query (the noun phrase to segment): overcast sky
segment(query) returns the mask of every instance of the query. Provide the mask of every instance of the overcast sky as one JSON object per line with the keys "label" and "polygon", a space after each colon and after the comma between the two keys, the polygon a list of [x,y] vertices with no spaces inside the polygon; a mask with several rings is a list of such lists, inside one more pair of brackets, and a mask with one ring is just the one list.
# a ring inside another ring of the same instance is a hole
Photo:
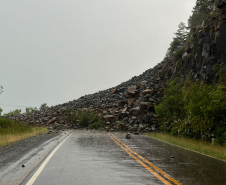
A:
{"label": "overcast sky", "polygon": [[2,107],[5,113],[16,108],[20,108],[24,111],[24,107],[40,107],[41,103],[47,103],[49,106],[64,103],[76,99],[86,94],[89,94],[115,86],[129,79],[134,76],[142,73],[146,70],[153,67],[162,60],[178,26],[181,21],[186,23],[194,5],[196,0],[19,0],[5,0],[0,2],[0,84],[4,89],[4,93],[0,95],[0,107]]}

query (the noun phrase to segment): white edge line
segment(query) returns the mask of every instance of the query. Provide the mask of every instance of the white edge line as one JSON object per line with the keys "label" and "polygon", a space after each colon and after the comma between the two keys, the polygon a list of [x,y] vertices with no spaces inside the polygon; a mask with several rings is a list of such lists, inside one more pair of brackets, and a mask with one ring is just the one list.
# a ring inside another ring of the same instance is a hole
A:
{"label": "white edge line", "polygon": [[211,156],[207,154],[202,153],[197,151],[186,148],[178,145],[172,144],[168,142],[157,139],[147,135],[146,136],[151,138],[155,140],[157,140],[161,142],[166,143],[170,145],[172,145],[180,148],[194,152],[208,157],[219,160],[220,161],[226,162],[226,160],[221,159]]}
{"label": "white edge line", "polygon": [[40,174],[46,165],[55,153],[68,138],[72,133],[66,137],[51,153],[45,160],[36,172],[27,183],[26,185],[32,185]]}

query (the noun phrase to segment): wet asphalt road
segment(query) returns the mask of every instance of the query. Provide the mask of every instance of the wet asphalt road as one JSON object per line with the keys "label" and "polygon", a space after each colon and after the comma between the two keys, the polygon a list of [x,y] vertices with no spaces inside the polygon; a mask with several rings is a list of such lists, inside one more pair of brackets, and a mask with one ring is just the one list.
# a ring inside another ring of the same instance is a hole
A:
{"label": "wet asphalt road", "polygon": [[[151,173],[121,148],[115,141],[111,139],[107,133],[103,133],[86,131],[76,131],[63,143],[47,163],[33,184],[36,185],[70,185],[74,184],[83,185],[111,185],[115,184],[120,185],[152,185],[165,184]],[[125,139],[125,134],[117,133],[110,133],[113,135],[127,146],[156,166],[177,181],[184,185],[221,185],[226,184],[226,163],[215,159],[160,142],[149,137],[140,135],[141,136],[132,135],[131,139]],[[23,181],[22,185],[26,185],[39,169],[40,165]],[[161,176],[169,182],[169,184],[176,184],[169,180],[155,170],[157,174]],[[170,158],[173,154],[174,158]]]}

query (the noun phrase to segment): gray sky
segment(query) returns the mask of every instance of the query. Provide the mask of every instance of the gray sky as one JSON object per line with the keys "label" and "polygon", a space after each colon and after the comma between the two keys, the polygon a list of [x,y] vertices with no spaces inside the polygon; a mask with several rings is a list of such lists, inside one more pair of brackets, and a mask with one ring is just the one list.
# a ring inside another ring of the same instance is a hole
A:
{"label": "gray sky", "polygon": [[139,74],[161,62],[180,22],[182,21],[186,23],[194,5],[196,0],[41,0],[5,0],[0,2],[0,83],[4,89],[4,93],[0,95],[0,107],[3,107],[4,113],[17,108],[24,108],[20,107],[1,105],[2,104],[38,107],[43,103],[50,105],[55,105],[67,102],[78,98],[86,94],[89,94],[115,86],[122,82],[127,80],[134,76]]}

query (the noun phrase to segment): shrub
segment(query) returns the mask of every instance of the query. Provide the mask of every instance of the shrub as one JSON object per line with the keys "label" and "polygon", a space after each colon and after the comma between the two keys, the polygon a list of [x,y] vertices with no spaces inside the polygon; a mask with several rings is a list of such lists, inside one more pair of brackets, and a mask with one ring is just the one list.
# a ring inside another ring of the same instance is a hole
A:
{"label": "shrub", "polygon": [[184,48],[182,48],[180,49],[175,51],[175,52],[174,56],[176,60],[178,60],[182,59],[182,56],[184,52]]}
{"label": "shrub", "polygon": [[213,69],[219,74],[219,83],[224,84],[222,85],[226,86],[226,64],[220,63],[222,64],[214,65]]}
{"label": "shrub", "polygon": [[12,134],[23,133],[32,131],[32,127],[27,124],[24,124],[18,121],[14,121],[4,118],[1,117],[0,120],[0,133],[1,135],[8,134]]}
{"label": "shrub", "polygon": [[226,95],[224,91],[225,88],[221,85],[219,85],[215,87],[211,85],[197,85],[197,84],[193,86],[191,91],[186,92],[185,97],[185,105],[188,116],[188,118],[193,127],[197,129],[202,129],[206,132],[208,128],[211,128],[217,125],[220,125],[222,121],[226,124],[225,114],[226,108]]}
{"label": "shrub", "polygon": [[103,126],[103,122],[100,116],[94,113],[95,112],[91,109],[86,110],[82,110],[78,109],[76,113],[73,109],[67,109],[66,112],[66,118],[67,122],[71,123],[72,124],[78,124],[83,127],[87,127],[91,129],[98,129],[102,127]]}
{"label": "shrub", "polygon": [[181,118],[179,117],[183,117],[184,113],[183,103],[182,96],[182,89],[183,85],[184,84],[180,83],[179,78],[175,78],[174,80],[170,81],[167,82],[167,86],[164,90],[164,96],[161,103],[157,106],[155,108],[158,118],[161,122],[167,122],[172,123],[175,118],[176,117]]}
{"label": "shrub", "polygon": [[167,86],[164,91],[164,96],[161,103],[155,107],[157,115],[162,131],[171,133],[172,135],[192,138],[199,139],[203,137],[210,141],[210,137],[213,133],[217,143],[221,145],[225,143],[226,135],[226,88],[224,84],[220,79],[223,79],[222,75],[226,75],[222,71],[219,75],[219,83],[217,84],[208,85],[203,83],[195,84],[189,80],[182,84],[177,78],[167,83]]}
{"label": "shrub", "polygon": [[103,122],[100,118],[99,120],[93,123],[88,126],[88,129],[96,129],[97,130],[104,127]]}
{"label": "shrub", "polygon": [[75,124],[77,123],[76,113],[74,109],[66,109],[66,116],[65,116],[68,123]]}

